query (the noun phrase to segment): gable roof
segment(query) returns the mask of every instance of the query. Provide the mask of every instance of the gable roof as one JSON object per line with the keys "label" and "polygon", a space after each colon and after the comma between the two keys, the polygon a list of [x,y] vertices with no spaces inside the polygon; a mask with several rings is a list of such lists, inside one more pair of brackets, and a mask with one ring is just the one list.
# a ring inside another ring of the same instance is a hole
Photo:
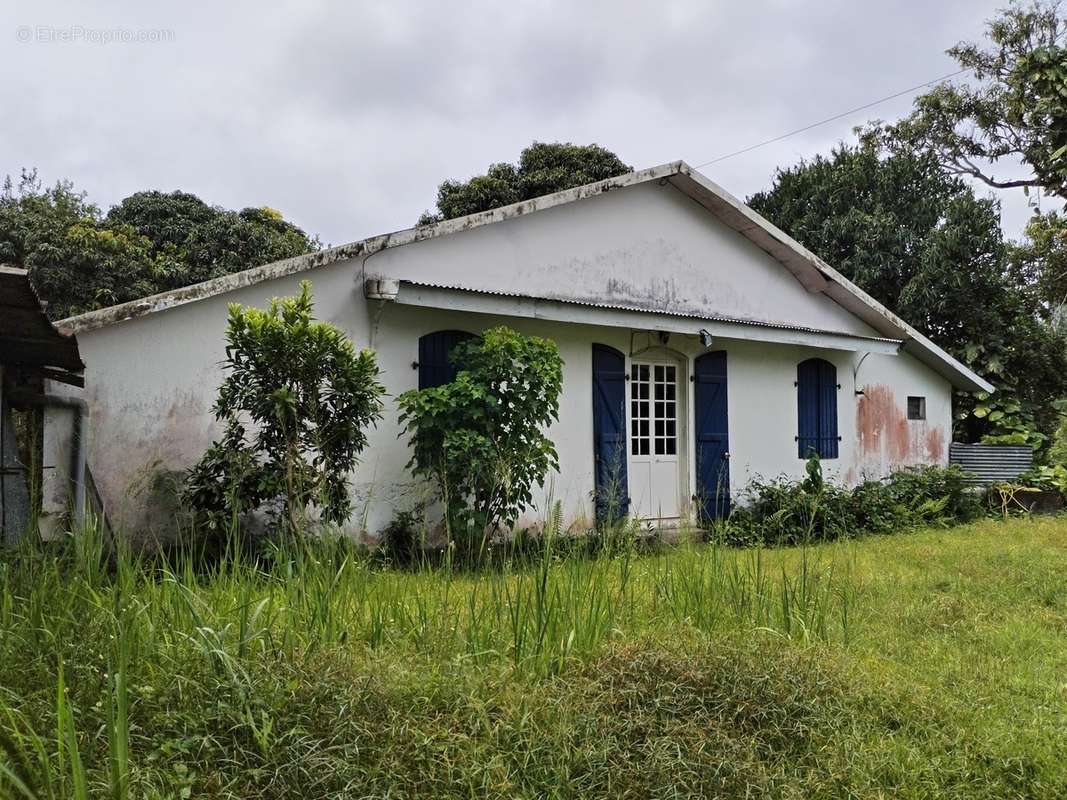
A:
{"label": "gable roof", "polygon": [[498,208],[429,225],[397,231],[223,276],[209,281],[66,319],[58,324],[75,332],[92,330],[281,277],[302,273],[331,263],[363,257],[388,249],[465,231],[651,181],[667,181],[717,218],[778,261],[809,291],[824,294],[886,338],[903,340],[903,349],[963,390],[993,392],[992,385],[928,339],[791,237],[683,161],[676,161]]}

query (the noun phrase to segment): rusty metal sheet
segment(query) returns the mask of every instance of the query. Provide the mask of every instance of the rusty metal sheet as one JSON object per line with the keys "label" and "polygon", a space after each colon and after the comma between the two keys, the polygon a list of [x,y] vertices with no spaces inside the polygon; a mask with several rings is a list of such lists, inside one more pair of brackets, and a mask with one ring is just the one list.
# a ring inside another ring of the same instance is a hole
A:
{"label": "rusty metal sheet", "polygon": [[74,335],[56,328],[46,316],[25,270],[0,265],[0,363],[19,366],[52,367],[81,373],[84,368],[78,349],[77,341]]}

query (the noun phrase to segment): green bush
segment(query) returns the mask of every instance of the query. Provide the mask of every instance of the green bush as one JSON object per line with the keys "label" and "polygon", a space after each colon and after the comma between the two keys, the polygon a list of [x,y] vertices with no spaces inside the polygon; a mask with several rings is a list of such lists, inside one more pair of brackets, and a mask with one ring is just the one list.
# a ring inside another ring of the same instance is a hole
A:
{"label": "green bush", "polygon": [[413,454],[408,466],[416,475],[433,479],[445,504],[448,533],[463,548],[479,552],[499,526],[510,528],[532,501],[532,488],[558,465],[555,444],[545,436],[544,429],[558,418],[563,365],[556,344],[542,338],[524,336],[503,326],[456,346],[451,356],[462,368],[453,382],[440,386],[406,392],[399,396],[400,420],[409,436]]}
{"label": "green bush", "polygon": [[224,365],[228,373],[220,388],[214,410],[216,419],[224,425],[223,438],[214,442],[188,476],[182,499],[198,513],[201,527],[216,536],[236,529],[241,514],[264,509],[280,527],[293,531],[302,530],[309,505],[315,508],[323,522],[343,524],[353,512],[347,480],[367,442],[365,429],[381,417],[383,387],[377,382],[379,371],[373,351],[357,351],[343,331],[329,324],[312,320],[311,283],[304,281],[298,297],[272,300],[268,310],[230,304]]}
{"label": "green bush", "polygon": [[919,523],[929,521],[926,517],[933,513],[931,504],[944,502],[940,514],[945,520],[956,523],[974,520],[982,514],[981,498],[966,481],[966,474],[957,464],[946,468],[934,466],[911,467],[892,473],[887,480],[887,484],[894,499],[916,518],[912,522]]}
{"label": "green bush", "polygon": [[883,481],[866,481],[851,490],[827,483],[823,478],[820,460],[814,455],[806,465],[807,477],[801,481],[779,480],[767,482],[754,481],[749,488],[750,504],[738,506],[727,521],[716,526],[710,535],[734,546],[786,545],[833,540],[869,534],[883,534],[924,524],[956,524],[975,519],[982,514],[981,499],[966,485],[964,472],[958,467],[911,467],[893,473]]}
{"label": "green bush", "polygon": [[736,508],[721,533],[732,544],[745,546],[764,543],[786,545],[833,539],[849,535],[854,525],[849,493],[824,481],[818,456],[813,456],[806,465],[807,477],[802,481],[777,480],[768,482],[754,481],[748,489],[753,502]]}
{"label": "green bush", "polygon": [[1055,491],[1067,497],[1067,465],[1062,464],[1037,466],[1015,479],[1014,483],[1018,485],[1036,488],[1045,491]]}
{"label": "green bush", "polygon": [[378,548],[378,552],[394,566],[409,566],[420,559],[425,542],[423,519],[419,509],[398,512],[386,527],[382,530]]}

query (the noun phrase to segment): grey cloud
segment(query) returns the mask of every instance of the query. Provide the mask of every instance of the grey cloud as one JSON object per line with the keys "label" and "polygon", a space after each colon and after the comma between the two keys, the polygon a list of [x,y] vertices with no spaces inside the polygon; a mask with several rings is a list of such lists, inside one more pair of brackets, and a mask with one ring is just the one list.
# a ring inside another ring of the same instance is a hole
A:
{"label": "grey cloud", "polygon": [[[293,2],[279,5],[109,2],[90,0],[0,8],[0,104],[14,111],[0,128],[1,172],[35,164],[47,180],[68,176],[105,206],[140,188],[185,189],[227,206],[270,205],[334,244],[410,224],[433,200],[436,184],[445,177],[471,175],[494,161],[513,159],[530,140],[598,141],[639,167],[677,158],[699,163],[953,70],[943,50],[960,39],[976,37],[1001,0],[920,2],[680,2],[549,3]],[[768,185],[775,169],[827,150],[866,118],[897,116],[909,108],[906,98],[709,167],[709,175],[741,197]],[[18,43],[16,27],[36,24],[171,29],[175,38],[170,43],[97,45]],[[1008,230],[1025,218],[1025,202],[1011,195]]]}

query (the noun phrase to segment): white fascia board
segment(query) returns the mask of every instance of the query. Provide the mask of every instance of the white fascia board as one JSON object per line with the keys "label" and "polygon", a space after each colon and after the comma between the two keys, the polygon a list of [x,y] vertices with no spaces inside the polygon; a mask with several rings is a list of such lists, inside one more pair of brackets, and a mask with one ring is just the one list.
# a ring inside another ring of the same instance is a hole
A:
{"label": "white fascia board", "polygon": [[800,330],[784,327],[671,315],[647,311],[606,307],[535,298],[477,293],[464,290],[401,283],[395,300],[398,304],[463,312],[544,320],[564,323],[646,330],[695,335],[704,328],[716,338],[753,341],[827,349],[897,355],[902,344],[896,340],[862,337],[842,333]]}

